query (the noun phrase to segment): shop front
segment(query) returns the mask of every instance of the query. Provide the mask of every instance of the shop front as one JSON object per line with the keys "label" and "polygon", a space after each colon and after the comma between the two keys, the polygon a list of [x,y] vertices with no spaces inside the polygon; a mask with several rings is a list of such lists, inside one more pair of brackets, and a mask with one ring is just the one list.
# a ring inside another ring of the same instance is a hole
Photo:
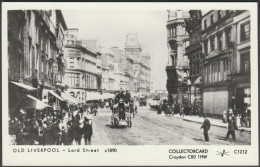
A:
{"label": "shop front", "polygon": [[202,100],[203,106],[203,110],[204,114],[212,115],[217,116],[221,116],[223,112],[223,111],[228,109],[229,97],[228,87],[226,86],[221,86],[217,87],[205,88],[204,86],[203,93],[203,102]]}
{"label": "shop front", "polygon": [[249,82],[239,82],[241,83],[237,83],[236,88],[236,95],[234,101],[235,99],[235,104],[237,113],[240,114],[244,112],[248,106],[251,106],[251,90]]}

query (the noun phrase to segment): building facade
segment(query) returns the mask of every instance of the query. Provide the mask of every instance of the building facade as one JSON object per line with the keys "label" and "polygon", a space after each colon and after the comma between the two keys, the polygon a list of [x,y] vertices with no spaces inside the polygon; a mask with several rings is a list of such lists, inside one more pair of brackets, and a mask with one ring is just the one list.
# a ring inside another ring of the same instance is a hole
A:
{"label": "building facade", "polygon": [[168,63],[166,67],[167,77],[167,88],[169,97],[169,101],[172,103],[184,104],[188,104],[188,99],[189,101],[188,94],[189,94],[188,89],[189,64],[188,58],[185,52],[185,48],[189,46],[189,36],[186,30],[185,18],[186,19],[190,17],[187,11],[178,10],[176,11],[168,11],[168,16],[167,29],[168,33],[167,37],[168,45]]}
{"label": "building facade", "polygon": [[127,34],[126,38],[125,49],[125,55],[127,59],[127,68],[129,75],[129,84],[130,82],[129,89],[135,92],[150,92],[150,87],[151,63],[150,56],[148,52],[143,53],[142,50],[143,50],[141,45],[139,42],[137,34]]}
{"label": "building facade", "polygon": [[250,15],[249,11],[235,11],[233,19],[233,23],[232,28],[234,28],[235,33],[234,36],[234,52],[232,56],[232,66],[231,71],[229,75],[231,91],[231,100],[230,105],[236,112],[240,114],[244,111],[247,106],[251,105],[251,83],[250,78],[251,74],[250,61],[251,54],[250,49]]}
{"label": "building facade", "polygon": [[186,25],[186,29],[189,34],[189,45],[186,49],[186,55],[188,56],[189,62],[189,82],[190,80],[189,87],[189,104],[195,106],[195,108],[199,110],[200,112],[202,108],[201,105],[202,95],[201,97],[202,76],[203,58],[201,46],[201,28],[202,12],[199,10],[189,10],[190,18],[186,19],[185,20]]}
{"label": "building facade", "polygon": [[[8,11],[8,39],[9,43],[8,46],[9,68],[9,81],[18,82],[18,83],[31,86],[38,90],[33,94],[37,99],[43,100],[51,105],[56,104],[56,107],[61,107],[59,103],[62,98],[55,93],[59,88],[64,78],[64,70],[66,66],[66,63],[63,57],[63,48],[64,32],[67,28],[66,24],[61,11],[59,10],[50,10],[46,11],[42,10],[20,10],[16,11]],[[11,84],[9,92],[10,97],[18,92],[13,93],[17,90]],[[50,94],[49,90],[54,90],[54,93]],[[16,100],[12,100],[12,102],[16,103]],[[16,97],[19,98],[18,94]]]}
{"label": "building facade", "polygon": [[69,87],[68,91],[70,95],[82,101],[86,101],[90,92],[97,92],[98,88],[97,87],[97,65],[96,65],[98,53],[95,51],[85,46],[84,45],[81,40],[78,40],[78,29],[69,29],[66,31],[65,38],[65,50],[64,54],[68,64],[66,70],[65,79],[66,83]]}
{"label": "building facade", "polygon": [[202,19],[202,49],[204,56],[203,71],[204,75],[203,82],[204,80],[203,89],[203,104],[204,112],[213,115],[221,115],[224,109],[231,108],[236,112],[243,109],[250,101],[250,15],[248,11],[236,11],[228,10],[224,11],[218,10],[220,11],[211,11],[204,15]]}
{"label": "building facade", "polygon": [[102,48],[102,67],[102,88],[103,92],[114,92],[115,88],[114,86],[115,84],[115,57],[110,48],[108,49]]}

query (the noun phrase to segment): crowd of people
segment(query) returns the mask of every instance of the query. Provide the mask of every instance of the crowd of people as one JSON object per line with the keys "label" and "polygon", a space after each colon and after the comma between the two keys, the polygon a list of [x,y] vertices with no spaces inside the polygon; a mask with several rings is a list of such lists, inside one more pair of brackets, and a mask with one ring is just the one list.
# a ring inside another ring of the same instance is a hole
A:
{"label": "crowd of people", "polygon": [[170,104],[165,100],[159,105],[158,110],[158,112],[156,113],[161,114],[163,111],[166,115],[167,116],[174,116],[172,115],[180,113],[180,117],[184,117],[184,115],[196,115],[203,116],[203,112],[202,114],[200,105],[192,105],[182,104],[174,103]]}
{"label": "crowd of people", "polygon": [[11,119],[9,125],[9,132],[13,139],[13,144],[20,145],[76,145],[80,145],[82,139],[85,139],[85,144],[91,144],[92,128],[92,122],[87,116],[91,107],[86,107],[86,111],[83,111],[83,107],[81,106],[70,105],[66,110],[58,111],[46,108],[42,110],[29,110],[25,111],[21,109],[16,116]]}

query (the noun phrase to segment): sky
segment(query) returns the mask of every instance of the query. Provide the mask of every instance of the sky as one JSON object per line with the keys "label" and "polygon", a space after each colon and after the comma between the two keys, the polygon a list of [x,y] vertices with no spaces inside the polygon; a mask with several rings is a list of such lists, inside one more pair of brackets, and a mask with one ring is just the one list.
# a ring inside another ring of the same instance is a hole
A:
{"label": "sky", "polygon": [[125,44],[126,38],[127,33],[137,33],[138,35],[139,42],[146,45],[151,56],[151,76],[152,80],[161,81],[162,86],[165,87],[167,77],[165,69],[168,60],[167,39],[167,32],[166,25],[168,16],[167,15],[167,11],[74,11],[62,10],[68,28],[79,28],[79,34],[78,32],[79,39],[98,39],[102,47],[109,48],[114,46],[118,46],[119,48],[123,49]]}

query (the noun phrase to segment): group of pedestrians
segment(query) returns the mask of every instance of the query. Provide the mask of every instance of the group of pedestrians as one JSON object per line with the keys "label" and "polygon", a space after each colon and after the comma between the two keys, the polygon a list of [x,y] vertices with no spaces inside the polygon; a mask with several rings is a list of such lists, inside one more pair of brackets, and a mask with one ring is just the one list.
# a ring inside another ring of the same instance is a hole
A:
{"label": "group of pedestrians", "polygon": [[[174,103],[171,105],[166,101],[164,101],[159,105],[157,114],[161,114],[162,110],[166,115],[167,116],[172,116],[175,114],[179,113],[182,118],[185,116],[183,115],[197,115],[202,116],[204,117],[204,121],[201,127],[202,130],[203,128],[204,133],[203,133],[205,140],[205,141],[209,142],[209,135],[208,133],[210,129],[211,125],[211,124],[207,116],[208,115],[203,114],[200,109],[200,105],[197,106],[199,107],[195,107],[192,105],[185,105]],[[235,132],[238,128],[238,120],[241,120],[241,117],[235,115],[232,109],[231,107],[227,112],[226,109],[223,113],[223,121],[224,123],[228,123],[228,130],[224,140],[227,140],[230,136],[231,135],[233,140],[236,141],[236,137]],[[250,111],[251,110],[247,110],[244,112],[248,115],[249,115]],[[250,116],[248,116],[244,116],[247,118]],[[240,124],[242,125],[241,121]]]}
{"label": "group of pedestrians", "polygon": [[76,144],[80,145],[83,138],[85,139],[85,144],[91,144],[92,128],[92,121],[85,116],[87,111],[83,111],[82,107],[71,106],[65,111],[40,111],[36,114],[30,115],[30,112],[23,112],[21,111],[19,115],[10,120],[10,135],[15,139],[13,144],[20,145],[69,145]]}
{"label": "group of pedestrians", "polygon": [[195,105],[180,104],[176,103],[170,104],[166,101],[163,101],[163,102],[159,104],[158,111],[157,113],[160,114],[163,112],[164,112],[166,116],[172,116],[179,113],[182,118],[186,115],[201,115],[200,108],[200,106],[196,107],[195,106]]}
{"label": "group of pedestrians", "polygon": [[[227,134],[225,138],[225,140],[229,140],[228,139],[230,136],[230,134],[235,142],[236,140],[235,130],[238,130],[237,122],[236,121],[236,117],[234,115],[230,115],[228,121],[227,119],[228,123],[228,129]],[[209,120],[205,114],[204,119],[204,121],[201,127],[201,130],[203,127],[204,133],[204,137],[205,141],[209,142],[209,138],[208,131],[210,130],[211,124]]]}
{"label": "group of pedestrians", "polygon": [[233,116],[232,115],[236,118],[236,120],[237,123],[240,122],[240,127],[245,127],[250,128],[251,126],[251,110],[247,107],[241,110],[241,109],[234,113],[232,108],[230,107],[228,111],[225,109],[223,112],[222,122],[225,123],[229,122],[226,120],[229,120],[229,116]]}

